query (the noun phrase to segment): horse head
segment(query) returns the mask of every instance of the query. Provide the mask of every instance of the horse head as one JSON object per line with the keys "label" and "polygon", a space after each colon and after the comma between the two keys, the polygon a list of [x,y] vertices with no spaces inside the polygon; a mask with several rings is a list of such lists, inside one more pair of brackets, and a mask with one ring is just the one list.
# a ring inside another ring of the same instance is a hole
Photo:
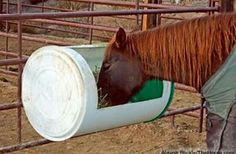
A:
{"label": "horse head", "polygon": [[132,51],[128,44],[129,44],[127,38],[125,31],[121,27],[119,29],[108,45],[106,49],[104,58],[100,72],[98,80],[98,84],[99,94],[102,99],[106,105],[110,105],[108,106],[123,104],[128,102],[132,96],[136,94],[141,88],[144,82],[144,78],[143,71],[141,64],[137,56],[132,56]]}

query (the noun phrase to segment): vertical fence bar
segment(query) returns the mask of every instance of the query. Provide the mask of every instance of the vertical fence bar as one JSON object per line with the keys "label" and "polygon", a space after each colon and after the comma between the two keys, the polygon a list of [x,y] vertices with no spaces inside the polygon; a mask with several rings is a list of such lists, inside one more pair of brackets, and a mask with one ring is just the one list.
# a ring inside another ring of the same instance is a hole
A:
{"label": "vertical fence bar", "polygon": [[[158,14],[158,15],[157,19],[158,17],[157,21],[158,23],[157,24],[158,26],[161,25],[161,21],[162,17],[161,19],[161,14]],[[158,4],[162,4],[162,0],[158,0],[157,2]]]}
{"label": "vertical fence bar", "polygon": [[46,12],[45,11],[44,8],[45,4],[45,0],[42,0],[42,13]]}
{"label": "vertical fence bar", "polygon": [[[92,44],[93,38],[93,30],[92,26],[89,30],[89,44]],[[94,11],[94,3],[92,2],[91,1],[89,5],[91,5],[89,7],[90,11]],[[90,17],[91,21],[90,19],[90,24],[93,25],[94,23],[94,17],[92,16]]]}
{"label": "vertical fence bar", "polygon": [[[4,13],[3,12],[3,0],[0,0],[0,14]],[[3,28],[3,24],[1,20],[0,25],[1,30]]]}
{"label": "vertical fence bar", "polygon": [[[44,9],[44,1],[46,0],[42,0],[41,8],[42,6],[41,11],[43,14],[45,10]],[[42,29],[44,25],[44,24],[42,22],[40,25]]]}
{"label": "vertical fence bar", "polygon": [[[5,51],[8,52],[9,46],[8,42],[9,44],[9,40],[8,36],[4,37],[6,38],[5,41]],[[9,23],[7,19],[6,21],[5,26],[5,30],[7,34],[9,30]],[[6,3],[6,14],[9,14],[9,0],[7,0]],[[7,64],[5,67],[5,70],[9,69],[8,68]],[[6,54],[5,58],[8,59],[8,55]]]}
{"label": "vertical fence bar", "polygon": [[173,128],[176,128],[175,121],[175,115],[174,115],[172,116],[171,117],[171,123]]}
{"label": "vertical fence bar", "polygon": [[3,0],[0,0],[0,12],[2,15],[3,9]]}
{"label": "vertical fence bar", "polygon": [[[139,15],[137,13],[136,18],[136,23],[139,28]],[[139,10],[139,0],[136,0],[136,10]]]}
{"label": "vertical fence bar", "polygon": [[201,98],[201,105],[199,119],[199,133],[203,132],[202,131],[203,126],[203,122],[204,116],[203,118],[204,114],[204,107],[205,99],[203,98]]}
{"label": "vertical fence bar", "polygon": [[[144,13],[143,17],[142,21],[143,19],[142,24],[142,30],[148,30],[146,29],[150,28],[150,15],[146,14],[145,14]],[[144,3],[147,4],[151,3],[153,1],[151,0],[144,0]],[[149,8],[145,7],[144,6],[144,10]]]}
{"label": "vertical fence bar", "polygon": [[[88,32],[88,42],[90,45],[90,30],[92,29],[88,28],[87,27],[86,32]],[[91,9],[91,3],[92,2],[88,3],[88,11],[92,10]],[[91,23],[90,22],[90,17],[89,16],[85,18],[87,18],[87,24]]]}
{"label": "vertical fence bar", "polygon": [[220,3],[221,10],[220,8],[221,12],[232,12],[233,10],[233,0],[220,0],[221,5]]}
{"label": "vertical fence bar", "polygon": [[142,32],[143,28],[144,22],[143,24],[144,18],[144,16],[145,15],[141,14],[141,18],[140,29]]}
{"label": "vertical fence bar", "polygon": [[[20,20],[19,19],[17,27],[18,35],[18,40],[17,38],[18,44],[18,56],[21,60],[22,58],[22,21]],[[18,135],[17,137],[18,143],[21,143],[22,138],[21,129],[22,112],[21,107],[18,107],[17,110],[17,135]],[[22,69],[22,64],[20,64],[22,63],[18,64],[18,86],[17,95],[18,103],[22,103],[21,94],[21,89],[22,85],[21,81]],[[17,7],[17,13],[20,14],[21,14],[22,10],[22,6],[20,5],[22,5],[21,0],[16,1],[18,2]]]}
{"label": "vertical fence bar", "polygon": [[[208,7],[212,7],[212,0],[208,0]],[[208,15],[211,15],[211,12],[209,12]]]}

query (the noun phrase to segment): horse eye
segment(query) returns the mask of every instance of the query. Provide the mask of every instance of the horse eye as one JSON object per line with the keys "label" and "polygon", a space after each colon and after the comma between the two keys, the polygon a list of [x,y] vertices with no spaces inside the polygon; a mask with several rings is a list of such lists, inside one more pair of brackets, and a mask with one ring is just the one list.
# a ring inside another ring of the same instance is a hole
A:
{"label": "horse eye", "polygon": [[106,70],[110,68],[111,64],[109,63],[104,63],[103,68]]}

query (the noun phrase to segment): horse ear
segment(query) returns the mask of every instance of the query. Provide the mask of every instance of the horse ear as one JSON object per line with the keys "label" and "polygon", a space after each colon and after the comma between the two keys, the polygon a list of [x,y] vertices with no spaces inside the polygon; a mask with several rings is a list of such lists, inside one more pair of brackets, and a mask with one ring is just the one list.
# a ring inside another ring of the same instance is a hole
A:
{"label": "horse ear", "polygon": [[126,41],[126,33],[123,28],[120,27],[117,32],[116,35],[116,41],[115,41],[117,48],[120,48],[124,46]]}

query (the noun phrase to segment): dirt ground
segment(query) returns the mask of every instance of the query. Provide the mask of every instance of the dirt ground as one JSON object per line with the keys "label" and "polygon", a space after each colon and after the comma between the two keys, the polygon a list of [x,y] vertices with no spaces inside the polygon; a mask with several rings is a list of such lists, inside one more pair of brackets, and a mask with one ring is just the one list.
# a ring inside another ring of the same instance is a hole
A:
{"label": "dirt ground", "polygon": [[[176,118],[176,128],[173,128],[171,122],[171,118],[165,118],[148,123],[132,125],[84,136],[71,139],[61,142],[54,142],[49,144],[13,152],[14,154],[29,153],[56,153],[54,154],[63,153],[149,153],[158,153],[164,150],[181,150],[204,149],[206,148],[205,139],[205,131],[202,133],[198,133],[198,119],[182,115],[178,115]],[[16,109],[1,112],[0,117],[0,147],[17,143],[16,142]],[[16,78],[0,74],[0,103],[7,103],[16,101],[16,96],[17,86]],[[200,100],[197,94],[176,90],[175,93],[173,102],[171,106],[172,107],[180,108],[199,104]],[[23,142],[30,141],[41,138],[33,129],[30,125],[26,117],[23,112],[22,129],[22,134]],[[23,52],[28,55],[44,44],[29,42],[23,42]],[[11,41],[10,47],[11,51],[16,49],[16,41]],[[4,39],[1,39],[0,44],[3,49],[5,40]],[[78,44],[83,43],[83,40],[76,40]]]}
{"label": "dirt ground", "polygon": [[[170,118],[165,118],[148,123],[142,124],[138,124],[101,132],[90,135],[75,138],[60,142],[56,142],[45,145],[22,150],[13,153],[17,154],[26,153],[76,153],[158,153],[163,150],[188,149],[188,150],[195,149],[206,149],[205,140],[205,131],[202,133],[198,133],[198,120],[194,118],[181,115],[176,117],[176,128],[172,127]],[[1,146],[8,145],[16,143],[16,110],[11,110],[7,111],[1,112],[0,117],[1,121],[0,126],[0,142]],[[197,95],[182,91],[176,90],[173,102],[172,107],[184,107],[193,105],[200,101]],[[1,88],[0,92],[1,94],[0,98],[1,102],[11,102],[15,100],[16,86],[10,82],[1,82],[0,83]],[[22,128],[23,142],[40,138],[38,134],[32,129],[25,116],[23,116]]]}

